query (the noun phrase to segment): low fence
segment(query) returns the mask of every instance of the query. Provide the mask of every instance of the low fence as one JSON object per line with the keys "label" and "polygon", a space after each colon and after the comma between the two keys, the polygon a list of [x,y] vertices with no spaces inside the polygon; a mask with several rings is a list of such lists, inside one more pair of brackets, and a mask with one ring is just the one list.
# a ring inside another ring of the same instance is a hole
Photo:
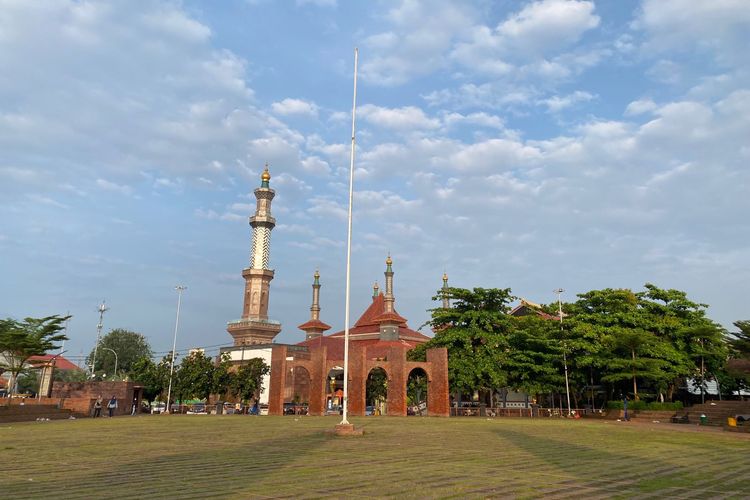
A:
{"label": "low fence", "polygon": [[[451,416],[469,417],[473,416],[478,417],[510,417],[533,418],[553,418],[568,417],[568,409],[533,407],[524,408],[482,407],[483,406],[455,407],[451,407]],[[575,408],[571,410],[571,414],[579,417],[588,415],[597,414],[597,412],[590,409],[583,409]]]}

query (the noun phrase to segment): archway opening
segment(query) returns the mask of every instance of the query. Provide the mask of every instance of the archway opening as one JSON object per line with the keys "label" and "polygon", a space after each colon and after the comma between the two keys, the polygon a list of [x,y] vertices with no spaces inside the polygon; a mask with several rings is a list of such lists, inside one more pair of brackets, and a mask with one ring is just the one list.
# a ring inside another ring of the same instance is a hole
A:
{"label": "archway opening", "polygon": [[326,381],[326,414],[339,414],[343,412],[343,367],[334,366],[329,372]]}
{"label": "archway opening", "polygon": [[286,379],[284,394],[284,415],[307,415],[310,397],[310,390],[311,378],[308,370],[302,366],[289,367],[289,373]]}
{"label": "archway opening", "polygon": [[386,371],[380,367],[376,367],[371,370],[368,375],[366,385],[366,402],[365,415],[387,415],[387,402],[388,380]]}
{"label": "archway opening", "polygon": [[428,414],[428,376],[424,369],[420,368],[414,368],[409,374],[407,381],[407,415],[411,415],[420,416]]}

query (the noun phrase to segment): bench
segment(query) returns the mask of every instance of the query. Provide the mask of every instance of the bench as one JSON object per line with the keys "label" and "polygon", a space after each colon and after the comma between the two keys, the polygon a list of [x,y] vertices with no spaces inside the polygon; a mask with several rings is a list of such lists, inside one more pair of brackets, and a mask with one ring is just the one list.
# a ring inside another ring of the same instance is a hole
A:
{"label": "bench", "polygon": [[671,422],[674,423],[683,424],[687,424],[689,423],[689,419],[687,414],[681,416],[675,415],[671,417]]}

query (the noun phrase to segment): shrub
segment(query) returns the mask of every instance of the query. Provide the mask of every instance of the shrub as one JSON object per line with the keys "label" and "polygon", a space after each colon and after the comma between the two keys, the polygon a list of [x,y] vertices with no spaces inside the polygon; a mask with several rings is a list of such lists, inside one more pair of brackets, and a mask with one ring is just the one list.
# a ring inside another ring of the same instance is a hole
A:
{"label": "shrub", "polygon": [[[663,411],[675,411],[683,408],[683,404],[680,402],[647,402],[639,400],[640,401],[628,401],[628,410],[640,410]],[[607,409],[623,410],[623,401],[607,401]]]}

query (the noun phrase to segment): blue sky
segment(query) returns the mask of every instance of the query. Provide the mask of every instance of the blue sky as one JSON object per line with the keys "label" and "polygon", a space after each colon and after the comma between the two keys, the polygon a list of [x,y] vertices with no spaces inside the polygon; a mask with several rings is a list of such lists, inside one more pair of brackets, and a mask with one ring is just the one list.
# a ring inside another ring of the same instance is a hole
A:
{"label": "blue sky", "polygon": [[555,300],[553,289],[563,287],[566,301],[587,290],[607,287],[640,289],[645,282],[687,291],[691,299],[710,304],[709,315],[726,326],[746,318],[750,269],[749,186],[750,134],[750,6],[745,0],[609,2],[547,0],[534,2],[346,2],[331,0],[199,2],[0,1],[0,315],[19,317],[71,312],[69,354],[72,358],[94,347],[97,303],[106,298],[105,331],[118,326],[145,333],[157,353],[171,349],[178,283],[186,284],[177,349],[230,344],[224,325],[241,314],[242,270],[248,263],[253,196],[264,162],[270,163],[277,227],[272,234],[271,265],[277,272],[271,288],[270,315],[284,324],[278,342],[302,341],[297,325],[309,318],[312,274],[321,269],[321,320],[342,329],[353,48],[360,48],[357,166],[353,244],[352,315],[356,318],[368,303],[373,281],[383,281],[384,259],[389,251],[394,259],[396,307],[416,328],[425,321],[444,269],[455,286],[511,287],[515,294],[543,304]]}

